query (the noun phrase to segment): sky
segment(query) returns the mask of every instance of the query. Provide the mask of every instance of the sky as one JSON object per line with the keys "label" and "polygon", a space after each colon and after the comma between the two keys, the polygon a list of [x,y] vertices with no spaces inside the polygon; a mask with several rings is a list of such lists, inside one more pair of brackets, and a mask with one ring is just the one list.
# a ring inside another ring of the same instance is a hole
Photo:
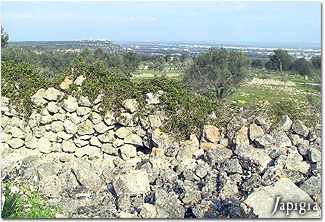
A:
{"label": "sky", "polygon": [[165,41],[196,42],[200,41],[232,43],[258,42],[281,43],[291,42],[320,44],[321,38],[321,2],[2,2],[1,7],[2,20],[5,30],[9,33],[11,41],[40,41],[98,39],[108,39],[114,41]]}

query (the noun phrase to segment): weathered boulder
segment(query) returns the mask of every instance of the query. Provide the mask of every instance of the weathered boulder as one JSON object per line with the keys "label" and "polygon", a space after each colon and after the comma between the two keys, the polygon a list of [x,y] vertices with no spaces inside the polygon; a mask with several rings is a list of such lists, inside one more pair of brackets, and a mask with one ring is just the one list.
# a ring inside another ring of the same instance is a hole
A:
{"label": "weathered boulder", "polygon": [[76,111],[77,115],[82,116],[84,116],[90,113],[91,112],[91,108],[83,106],[78,106],[76,109]]}
{"label": "weathered boulder", "polygon": [[87,120],[79,124],[77,128],[77,131],[79,135],[90,135],[94,133],[95,132],[93,124],[90,120],[87,119]]}
{"label": "weathered boulder", "polygon": [[121,153],[122,158],[125,159],[132,158],[136,156],[137,154],[136,147],[134,145],[128,144],[126,144],[124,145],[119,148]]}
{"label": "weathered boulder", "polygon": [[282,116],[279,128],[280,130],[287,131],[291,128],[292,124],[292,120],[290,119],[288,115],[283,115],[285,116]]}
{"label": "weathered boulder", "polygon": [[204,158],[207,162],[213,165],[217,163],[221,163],[225,161],[231,157],[233,153],[230,149],[226,148],[220,148],[216,149],[210,150],[205,153]]}
{"label": "weathered boulder", "polygon": [[77,179],[80,184],[81,184],[91,191],[97,192],[103,189],[104,189],[104,184],[99,175],[94,171],[90,162],[89,161],[79,160],[76,159],[71,162],[71,168]]}
{"label": "weathered boulder", "polygon": [[63,141],[62,144],[62,149],[64,152],[71,153],[75,152],[77,148],[74,143],[74,142],[67,140],[69,141]]}
{"label": "weathered boulder", "polygon": [[309,133],[309,129],[299,120],[297,121],[295,121],[292,126],[292,130],[296,133],[304,137],[307,137]]}
{"label": "weathered boulder", "polygon": [[[308,194],[303,191],[287,178],[283,178],[278,181],[272,186],[263,187],[257,190],[250,194],[244,202],[249,206],[253,208],[253,212],[260,218],[301,218],[305,217],[310,218],[320,218],[321,214],[320,210],[316,211],[302,211],[305,213],[300,215],[298,211],[291,210],[289,215],[286,215],[286,211],[279,210],[281,206],[280,203],[276,205],[277,198],[280,198],[281,202],[289,201],[293,204],[302,202],[309,203],[313,203],[312,199],[310,198]],[[273,210],[276,208],[277,210]]]}
{"label": "weathered boulder", "polygon": [[249,136],[252,141],[253,141],[258,138],[261,138],[264,134],[264,129],[263,131],[262,127],[259,126],[253,123],[254,124],[250,124],[249,129]]}
{"label": "weathered boulder", "polygon": [[44,98],[45,96],[45,92],[46,90],[42,88],[43,89],[39,89],[31,98],[32,103],[38,107],[45,105],[47,102]]}
{"label": "weathered boulder", "polygon": [[307,193],[312,197],[316,194],[321,192],[321,178],[319,177],[313,176],[311,177],[305,181],[304,181],[300,187],[303,190]]}
{"label": "weathered boulder", "polygon": [[185,210],[180,201],[177,197],[175,193],[171,192],[167,193],[166,191],[162,189],[158,189],[155,194],[156,199],[157,213],[157,217],[160,218],[171,218],[169,219],[183,218],[185,213]]}
{"label": "weathered boulder", "polygon": [[123,127],[119,128],[117,131],[116,129],[115,135],[119,138],[123,139],[130,135],[132,133],[130,129],[125,127]]}
{"label": "weathered boulder", "polygon": [[148,119],[149,118],[150,127],[154,129],[157,128],[159,128],[162,124],[160,117],[157,115],[149,115]]}
{"label": "weathered boulder", "polygon": [[241,158],[245,160],[249,160],[255,162],[255,163],[260,165],[262,169],[265,169],[269,163],[270,163],[271,159],[268,155],[261,150],[257,148],[255,148],[251,146],[240,146],[236,148],[235,153]]}
{"label": "weathered boulder", "polygon": [[64,99],[62,107],[66,110],[66,111],[71,113],[76,111],[78,107],[78,102],[76,98],[72,96],[68,96],[67,99]]}
{"label": "weathered boulder", "polygon": [[221,136],[218,128],[212,125],[205,125],[203,131],[203,136],[206,140],[211,142],[214,143],[218,142],[219,141]]}
{"label": "weathered boulder", "polygon": [[160,95],[159,94],[155,94],[150,92],[146,94],[146,102],[150,105],[155,105],[160,103],[160,100],[159,99]]}
{"label": "weathered boulder", "polygon": [[140,215],[143,218],[147,218],[145,219],[152,218],[156,218],[157,216],[157,211],[156,206],[148,203],[144,203],[141,210]]}
{"label": "weathered boulder", "polygon": [[321,162],[321,151],[319,149],[315,148],[311,148],[310,150],[309,148],[308,154],[309,160],[314,163],[319,162]]}
{"label": "weathered boulder", "polygon": [[87,78],[82,75],[81,75],[79,76],[74,80],[74,84],[78,86],[81,86],[82,84],[86,79]]}
{"label": "weathered boulder", "polygon": [[237,146],[244,146],[249,145],[248,130],[249,129],[245,126],[241,127],[239,131],[238,130],[235,136],[235,142]]}
{"label": "weathered boulder", "polygon": [[64,90],[68,89],[73,82],[72,78],[70,76],[66,76],[64,80],[60,83],[60,88]]}
{"label": "weathered boulder", "polygon": [[140,170],[134,170],[130,172],[129,173],[120,175],[115,178],[113,182],[113,186],[116,193],[119,196],[123,194],[136,195],[140,194],[144,194],[150,191],[150,187],[149,182],[148,175],[146,171]]}
{"label": "weathered boulder", "polygon": [[135,134],[132,134],[128,135],[126,138],[125,136],[124,142],[127,144],[131,144],[137,146],[143,146],[143,142],[141,137]]}
{"label": "weathered boulder", "polygon": [[68,119],[66,119],[63,124],[64,126],[65,131],[70,134],[76,134],[78,130],[78,126],[75,123]]}
{"label": "weathered boulder", "polygon": [[7,142],[11,148],[16,149],[17,149],[23,146],[24,144],[24,140],[23,140],[19,138],[13,138],[9,140],[7,141],[9,142]]}
{"label": "weathered boulder", "polygon": [[45,91],[43,95],[45,99],[49,100],[50,101],[57,101],[63,98],[64,93],[52,87],[51,87],[46,90]]}
{"label": "weathered boulder", "polygon": [[133,113],[138,110],[138,106],[139,106],[138,102],[134,99],[127,99],[123,101],[123,107],[128,111],[131,113]]}

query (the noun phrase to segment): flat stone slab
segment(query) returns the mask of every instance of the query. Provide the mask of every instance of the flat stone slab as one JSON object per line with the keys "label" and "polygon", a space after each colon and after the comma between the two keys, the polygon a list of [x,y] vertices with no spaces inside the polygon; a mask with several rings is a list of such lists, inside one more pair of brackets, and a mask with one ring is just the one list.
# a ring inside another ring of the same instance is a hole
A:
{"label": "flat stone slab", "polygon": [[125,194],[134,195],[143,194],[149,191],[150,191],[150,187],[149,182],[148,175],[145,171],[141,170],[136,170],[132,171],[127,174],[120,175],[114,180],[113,185],[115,191],[118,196]]}
{"label": "flat stone slab", "polygon": [[[294,203],[298,203],[297,209],[304,203],[305,207],[299,209],[307,209],[308,207],[308,203],[311,203],[311,207],[315,204],[309,195],[301,189],[294,184],[290,179],[286,178],[282,178],[274,184],[270,186],[263,187],[255,191],[248,196],[248,198],[244,201],[248,206],[253,208],[253,212],[260,218],[321,218],[321,211],[319,205],[317,211],[308,211],[306,210],[305,214],[299,214],[299,210],[293,210],[295,209]],[[283,209],[287,209],[292,208],[288,216],[286,210],[280,210]],[[288,202],[291,202],[293,205],[289,207]],[[277,201],[279,197],[281,200]],[[285,205],[281,204],[285,202]],[[277,210],[273,210],[276,208]],[[285,206],[285,208],[282,207]]]}

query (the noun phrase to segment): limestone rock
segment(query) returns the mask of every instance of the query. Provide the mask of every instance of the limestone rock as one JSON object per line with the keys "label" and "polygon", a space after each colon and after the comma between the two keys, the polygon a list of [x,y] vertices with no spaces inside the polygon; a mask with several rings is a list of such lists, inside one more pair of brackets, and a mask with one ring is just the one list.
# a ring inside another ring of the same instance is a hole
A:
{"label": "limestone rock", "polygon": [[64,152],[71,153],[75,152],[77,148],[73,142],[68,140],[69,141],[63,141],[62,144],[62,149]]}
{"label": "limestone rock", "polygon": [[114,148],[112,144],[108,143],[104,144],[103,144],[101,148],[101,150],[105,153],[112,155],[117,155],[118,153],[116,148]]}
{"label": "limestone rock", "polygon": [[109,126],[114,124],[115,122],[114,113],[111,111],[107,111],[105,114],[104,118],[104,122]]}
{"label": "limestone rock", "polygon": [[242,127],[241,127],[239,131],[236,133],[235,142],[237,146],[244,146],[249,145],[248,132],[248,128],[244,126]]}
{"label": "limestone rock", "polygon": [[156,218],[157,214],[157,210],[155,206],[155,205],[150,204],[148,203],[144,203],[141,210],[140,215],[143,218],[147,218],[145,219],[152,218]]}
{"label": "limestone rock", "polygon": [[64,130],[64,123],[60,121],[55,121],[53,122],[52,122],[51,126],[51,130],[54,132],[60,132]]}
{"label": "limestone rock", "polygon": [[123,127],[119,128],[117,131],[116,129],[115,135],[119,138],[123,139],[130,135],[132,133],[129,129],[125,127]]}
{"label": "limestone rock", "polygon": [[135,134],[132,134],[128,135],[126,138],[125,136],[124,142],[127,144],[131,144],[137,146],[143,146],[142,138],[139,136]]}
{"label": "limestone rock", "polygon": [[16,149],[17,149],[23,146],[24,145],[24,141],[22,139],[18,138],[13,138],[9,140],[8,143],[11,148]]}
{"label": "limestone rock", "polygon": [[234,158],[235,159],[229,159],[224,162],[223,165],[224,170],[228,173],[237,173],[242,174],[242,168],[238,159]]}
{"label": "limestone rock", "polygon": [[276,145],[279,147],[288,147],[292,146],[292,143],[288,136],[287,136],[285,132],[281,131],[275,131],[277,132],[273,132],[271,136],[276,139]]}
{"label": "limestone rock", "polygon": [[87,145],[81,148],[76,149],[75,156],[80,158],[84,156],[89,156],[87,157],[91,160],[96,159],[101,159],[103,156],[101,151],[100,148],[93,146],[89,145]]}
{"label": "limestone rock", "polygon": [[126,174],[120,175],[115,178],[113,182],[113,186],[116,193],[119,196],[123,194],[136,195],[140,194],[144,194],[150,191],[150,188],[148,176],[147,172],[143,170],[133,170]]}
{"label": "limestone rock", "polygon": [[111,128],[107,126],[104,122],[101,122],[95,125],[94,126],[95,131],[101,134],[104,133],[110,129],[111,129]]}
{"label": "limestone rock", "polygon": [[169,193],[162,189],[158,189],[155,194],[156,198],[156,204],[157,208],[158,218],[171,218],[169,219],[183,218],[185,213],[185,210],[181,202],[180,202],[175,194],[171,192]]}
{"label": "limestone rock", "polygon": [[307,137],[309,133],[309,129],[299,120],[297,121],[295,121],[292,126],[292,130],[296,133],[304,137]]}
{"label": "limestone rock", "polygon": [[66,119],[63,124],[64,126],[65,131],[70,134],[76,134],[78,129],[77,125],[75,123],[68,119]]}
{"label": "limestone rock", "polygon": [[244,201],[248,206],[253,208],[254,213],[260,218],[301,218],[305,217],[310,218],[320,218],[320,211],[315,212],[311,211],[307,212],[303,215],[299,215],[297,211],[292,211],[289,216],[285,215],[286,212],[278,210],[273,216],[272,212],[274,211],[274,204],[277,197],[280,197],[282,202],[288,201],[293,202],[298,202],[296,203],[302,202],[311,203],[313,202],[309,195],[302,190],[287,178],[283,178],[278,181],[272,186],[263,187],[257,190],[250,194],[246,200]]}
{"label": "limestone rock", "polygon": [[119,148],[123,159],[132,158],[136,156],[137,154],[136,147],[132,145],[128,144],[126,144],[124,145]]}
{"label": "limestone rock", "polygon": [[92,166],[89,161],[75,160],[71,163],[71,167],[79,183],[83,185],[88,189],[91,191],[97,192],[103,189],[104,184],[100,177],[92,168]]}
{"label": "limestone rock", "polygon": [[162,124],[162,123],[159,116],[157,115],[149,115],[149,121],[151,128],[156,129],[154,128],[159,128]]}
{"label": "limestone rock", "polygon": [[123,107],[128,111],[131,113],[133,113],[138,110],[138,106],[139,106],[138,102],[134,99],[127,99],[123,101]]}
{"label": "limestone rock", "polygon": [[286,164],[285,165],[288,170],[291,170],[300,172],[304,174],[307,174],[309,170],[310,166],[309,165],[306,161],[303,161],[303,157],[296,151],[290,151],[286,160]]}
{"label": "limestone rock", "polygon": [[211,150],[213,149],[217,149],[218,145],[213,143],[208,142],[204,142],[200,144],[200,148],[204,150],[205,151]]}
{"label": "limestone rock", "polygon": [[270,163],[271,159],[268,155],[261,150],[262,149],[255,148],[249,145],[250,146],[241,146],[236,148],[235,153],[240,157],[245,160],[249,160],[254,162],[258,164],[263,168],[261,169],[265,169],[269,163]]}
{"label": "limestone rock", "polygon": [[90,113],[91,112],[91,108],[87,107],[79,106],[81,107],[77,107],[76,111],[77,115],[82,116],[84,116]]}
{"label": "limestone rock", "polygon": [[133,118],[134,116],[132,114],[123,112],[124,113],[118,114],[120,115],[116,117],[116,121],[120,124],[124,126],[132,126],[134,125]]}
{"label": "limestone rock", "polygon": [[155,105],[160,103],[159,97],[160,95],[149,92],[149,93],[146,94],[146,100],[147,104],[151,105]]}
{"label": "limestone rock", "polygon": [[220,133],[218,128],[212,125],[205,125],[203,131],[203,135],[206,140],[211,142],[214,143],[218,142],[220,139]]}
{"label": "limestone rock", "polygon": [[253,123],[254,124],[250,124],[249,131],[249,136],[252,141],[253,141],[258,138],[262,137],[264,135],[264,131],[263,131],[262,127],[258,126],[257,125]]}
{"label": "limestone rock", "polygon": [[60,197],[61,193],[63,190],[62,182],[59,177],[55,175],[50,175],[52,176],[44,177],[40,182],[39,189],[42,194],[48,197],[52,198],[56,198]]}
{"label": "limestone rock", "polygon": [[205,160],[213,165],[216,163],[221,163],[225,161],[231,157],[233,153],[230,149],[226,148],[220,148],[216,149],[210,150],[205,153]]}
{"label": "limestone rock", "polygon": [[77,130],[79,135],[90,135],[94,133],[95,131],[93,127],[93,123],[89,120],[87,118],[87,120],[79,124]]}
{"label": "limestone rock", "polygon": [[48,88],[44,93],[44,98],[50,101],[57,101],[61,99],[62,98],[63,98],[64,93],[52,87]]}
{"label": "limestone rock", "polygon": [[78,103],[80,106],[89,107],[93,106],[92,105],[92,104],[89,99],[88,97],[84,96],[80,96]]}
{"label": "limestone rock", "polygon": [[38,107],[45,105],[48,102],[44,99],[45,95],[45,89],[41,88],[43,89],[39,89],[31,98],[32,103]]}
{"label": "limestone rock", "polygon": [[308,153],[309,154],[309,158],[311,162],[315,163],[317,162],[321,162],[321,151],[319,149],[315,148],[311,148]]}
{"label": "limestone rock", "polygon": [[56,152],[60,151],[56,148],[58,147],[53,146],[49,139],[45,137],[43,137],[38,140],[38,144],[37,146],[40,152],[43,153],[47,154],[52,152]]}
{"label": "limestone rock", "polygon": [[55,102],[50,102],[47,104],[47,108],[50,113],[57,113],[59,110],[59,108]]}
{"label": "limestone rock", "polygon": [[78,86],[81,86],[84,81],[85,79],[86,81],[86,77],[85,77],[82,75],[79,76],[75,79],[74,84]]}
{"label": "limestone rock", "polygon": [[290,119],[288,115],[286,115],[282,116],[282,117],[279,128],[280,130],[287,131],[291,128],[292,124],[292,120]]}
{"label": "limestone rock", "polygon": [[98,139],[103,143],[111,143],[113,142],[115,138],[114,136],[115,132],[112,130],[110,131],[108,131],[103,134],[98,135]]}
{"label": "limestone rock", "polygon": [[73,82],[73,81],[70,76],[66,76],[63,82],[60,83],[60,88],[64,90],[68,89]]}
{"label": "limestone rock", "polygon": [[78,107],[78,102],[76,98],[72,96],[68,96],[68,98],[63,101],[63,107],[66,111],[71,113],[76,111]]}
{"label": "limestone rock", "polygon": [[303,184],[299,187],[303,190],[311,196],[311,197],[315,195],[316,194],[321,192],[321,178],[319,177],[313,176],[311,177],[305,181],[304,180]]}
{"label": "limestone rock", "polygon": [[96,136],[92,136],[90,140],[90,144],[94,146],[101,147],[102,145],[98,138]]}

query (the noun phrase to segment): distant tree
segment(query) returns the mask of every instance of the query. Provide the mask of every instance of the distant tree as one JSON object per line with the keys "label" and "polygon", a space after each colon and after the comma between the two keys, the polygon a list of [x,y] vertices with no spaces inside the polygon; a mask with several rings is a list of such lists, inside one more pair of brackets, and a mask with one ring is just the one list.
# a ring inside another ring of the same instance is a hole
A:
{"label": "distant tree", "polygon": [[290,69],[293,71],[298,73],[302,75],[310,75],[312,72],[312,67],[311,63],[306,60],[307,59],[301,58],[296,60],[295,60],[293,64],[292,64]]}
{"label": "distant tree", "polygon": [[105,55],[105,53],[102,48],[98,48],[94,51],[94,55],[96,59],[102,59]]}
{"label": "distant tree", "polygon": [[264,69],[272,70],[276,70],[277,69],[276,64],[275,64],[270,60],[266,62],[264,66],[266,68]]}
{"label": "distant tree", "polygon": [[228,51],[224,49],[210,49],[208,52],[202,53],[194,59],[193,63],[190,67],[186,72],[184,76],[184,81],[192,86],[200,89],[204,91],[213,91],[218,98],[222,98],[226,96],[231,93],[236,86],[245,78],[246,74],[246,69],[250,62],[247,56],[242,53],[233,51]]}
{"label": "distant tree", "polygon": [[124,64],[123,64],[125,68],[125,72],[130,75],[133,72],[137,69],[141,61],[140,57],[135,53],[133,52],[128,52],[123,54],[123,60]]}
{"label": "distant tree", "polygon": [[321,57],[319,56],[315,56],[311,58],[311,62],[314,69],[321,69]]}
{"label": "distant tree", "polygon": [[276,49],[278,50],[274,50],[274,54],[269,57],[270,61],[266,64],[266,68],[277,70],[281,72],[289,70],[292,63],[293,58],[289,55],[287,51],[280,49]]}
{"label": "distant tree", "polygon": [[252,67],[255,68],[262,68],[263,67],[263,63],[262,60],[258,59],[254,59],[251,64]]}
{"label": "distant tree", "polygon": [[2,25],[1,27],[1,48],[2,48],[6,47],[8,43],[9,37],[8,33],[4,32],[4,29]]}

